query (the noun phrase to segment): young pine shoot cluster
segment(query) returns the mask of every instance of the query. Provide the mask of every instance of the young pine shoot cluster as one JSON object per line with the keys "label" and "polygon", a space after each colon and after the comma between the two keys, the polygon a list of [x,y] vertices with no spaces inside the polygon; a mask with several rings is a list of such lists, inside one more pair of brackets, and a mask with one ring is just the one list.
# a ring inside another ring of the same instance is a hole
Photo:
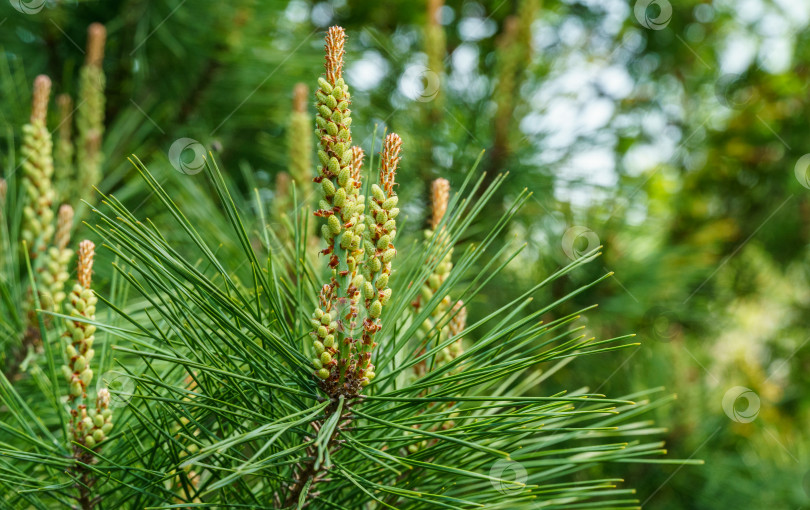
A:
{"label": "young pine shoot cluster", "polygon": [[[0,444],[6,445],[34,423],[47,432],[47,443],[53,445],[51,453],[62,459],[71,459],[63,471],[73,479],[64,485],[69,497],[81,509],[94,508],[103,499],[91,490],[97,479],[89,466],[96,463],[100,445],[112,430],[111,394],[102,384],[93,385],[94,356],[96,295],[91,287],[94,246],[88,239],[79,243],[76,285],[67,292],[74,252],[71,241],[77,209],[81,206],[77,196],[89,198],[100,180],[101,144],[103,133],[104,77],[101,64],[106,31],[102,25],[92,24],[88,31],[87,61],[80,71],[79,104],[74,110],[70,96],[62,95],[57,99],[60,120],[56,145],[47,123],[52,86],[49,76],[41,75],[34,79],[30,119],[23,127],[18,165],[8,168],[0,182],[0,351],[3,361],[0,379]],[[75,109],[79,149],[75,152],[71,132]],[[63,362],[63,381],[55,377],[59,363]]]}
{"label": "young pine shoot cluster", "polygon": [[[79,245],[76,284],[66,293],[70,214],[64,209],[53,219],[54,196],[49,132],[44,128],[45,80],[41,80],[23,150],[33,159],[26,169],[26,239],[38,287],[63,305],[39,324],[46,333],[63,324],[61,354],[43,335],[41,360],[18,381],[0,380],[0,507],[147,508],[403,509],[638,508],[638,498],[612,474],[630,462],[662,462],[663,446],[645,414],[668,401],[649,391],[614,399],[581,388],[570,392],[554,384],[553,373],[573,368],[575,358],[628,347],[627,336],[604,340],[589,338],[579,320],[584,310],[561,315],[558,305],[584,288],[542,306],[532,300],[537,293],[598,255],[594,253],[562,268],[501,307],[480,298],[491,280],[504,276],[521,248],[502,244],[510,220],[531,195],[524,191],[476,244],[463,242],[505,180],[505,175],[486,179],[473,167],[453,193],[446,178],[432,182],[430,227],[422,234],[409,231],[397,197],[397,176],[409,171],[400,135],[386,134],[376,163],[352,139],[351,95],[343,73],[346,37],[343,28],[331,27],[326,34],[324,75],[317,80],[314,102],[317,168],[309,168],[311,140],[289,137],[290,176],[280,182],[297,193],[276,192],[277,202],[256,190],[254,203],[230,192],[213,156],[206,160],[205,176],[216,196],[194,198],[225,217],[221,222],[193,225],[173,196],[137,158],[131,158],[151,197],[168,213],[161,224],[143,220],[114,196],[103,196],[91,228],[116,259],[111,297],[91,282],[95,246],[87,240]],[[76,169],[100,161],[86,156],[99,146],[98,110],[81,115]],[[96,354],[98,332],[113,340],[114,360],[126,391],[93,383],[109,356]],[[291,130],[300,134],[309,118],[299,85]],[[89,52],[82,83],[99,83],[98,52]],[[100,302],[117,313],[120,322],[103,324],[95,319]],[[71,160],[60,130],[57,160]],[[317,221],[322,239],[314,249],[309,227]],[[47,396],[38,403],[25,400],[39,389]],[[317,190],[316,204],[307,203],[308,196],[307,185]],[[62,378],[53,367],[64,363]]]}
{"label": "young pine shoot cluster", "polygon": [[[7,296],[0,316],[1,346],[6,360],[3,373],[12,379],[19,374],[21,363],[42,351],[40,324],[36,311],[37,307],[53,312],[59,311],[66,297],[65,286],[69,278],[71,260],[74,254],[71,238],[78,210],[84,209],[78,198],[90,198],[100,180],[101,142],[104,130],[104,75],[101,67],[106,31],[101,24],[92,24],[88,29],[87,58],[79,73],[79,101],[75,109],[70,96],[63,94],[58,97],[59,122],[56,144],[48,124],[48,115],[52,84],[49,76],[41,75],[34,80],[30,120],[22,128],[19,164],[9,168],[0,182],[0,217],[4,222],[0,237],[0,252],[5,277],[0,283],[0,290]],[[79,137],[75,145],[72,138],[73,113]],[[43,318],[45,326],[53,325],[49,316]],[[26,275],[28,263],[32,271],[30,280]]]}

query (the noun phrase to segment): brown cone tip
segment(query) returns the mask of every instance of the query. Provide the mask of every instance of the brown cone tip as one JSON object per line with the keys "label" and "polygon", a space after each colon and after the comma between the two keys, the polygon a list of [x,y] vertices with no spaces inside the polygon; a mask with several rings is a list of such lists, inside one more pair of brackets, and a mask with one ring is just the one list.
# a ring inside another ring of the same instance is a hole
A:
{"label": "brown cone tip", "polygon": [[333,85],[342,77],[342,71],[344,62],[345,48],[345,32],[343,28],[338,26],[329,27],[325,40],[326,66],[326,78],[329,83]]}
{"label": "brown cone tip", "polygon": [[71,96],[68,94],[60,94],[57,98],[57,103],[59,110],[60,121],[59,128],[59,132],[62,139],[67,143],[70,141],[71,123],[73,112],[73,102]]}
{"label": "brown cone tip", "polygon": [[443,0],[428,0],[428,5],[427,9],[428,17],[428,24],[432,26],[436,26],[440,25],[440,16],[439,12],[444,3]]}
{"label": "brown cone tip", "polygon": [[88,30],[86,64],[90,66],[100,67],[104,56],[104,49],[106,38],[106,30],[105,26],[99,23],[94,23],[88,26]]}
{"label": "brown cone tip", "polygon": [[383,150],[381,156],[381,160],[380,181],[387,196],[392,196],[398,164],[400,160],[401,142],[401,138],[395,133],[391,133],[384,139]]}
{"label": "brown cone tip", "polygon": [[309,93],[307,85],[303,83],[297,83],[294,88],[293,95],[293,110],[298,113],[305,113],[306,111],[308,96]]}
{"label": "brown cone tip", "polygon": [[497,42],[501,47],[507,47],[515,42],[519,28],[519,19],[515,16],[509,16],[504,21],[502,34]]}
{"label": "brown cone tip", "polygon": [[55,244],[60,249],[65,249],[69,243],[70,239],[70,234],[72,227],[74,215],[74,210],[69,204],[64,204],[59,207],[58,216],[57,229],[55,237]]}
{"label": "brown cone tip", "polygon": [[32,105],[31,122],[34,123],[38,121],[45,122],[51,89],[51,81],[49,77],[45,75],[38,75],[34,82]]}
{"label": "brown cone tip", "polygon": [[60,94],[57,98],[57,104],[59,108],[60,114],[63,119],[69,117],[72,112],[73,106],[73,102],[71,96],[68,94]]}
{"label": "brown cone tip", "polygon": [[448,206],[450,185],[448,179],[440,178],[433,181],[431,185],[432,221],[431,222],[432,228],[435,229],[441,221],[446,212]]}
{"label": "brown cone tip", "polygon": [[291,185],[291,179],[290,175],[286,172],[282,172],[277,173],[275,181],[276,192],[277,196],[285,197],[289,194],[289,190]]}
{"label": "brown cone tip", "polygon": [[77,279],[80,286],[86,289],[89,289],[91,285],[92,275],[92,268],[94,260],[94,243],[88,240],[84,240],[79,244],[78,261],[78,274]]}

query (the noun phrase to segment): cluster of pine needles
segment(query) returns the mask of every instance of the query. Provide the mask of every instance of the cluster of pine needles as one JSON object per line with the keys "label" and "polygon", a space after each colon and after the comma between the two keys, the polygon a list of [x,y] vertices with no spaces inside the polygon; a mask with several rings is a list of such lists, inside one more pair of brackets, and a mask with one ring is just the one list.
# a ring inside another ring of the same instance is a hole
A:
{"label": "cluster of pine needles", "polygon": [[[7,353],[33,339],[13,374],[0,377],[0,507],[7,508],[391,508],[395,509],[638,508],[637,496],[617,478],[622,464],[681,462],[662,458],[661,430],[644,416],[671,397],[653,397],[657,390],[611,399],[583,388],[567,391],[554,389],[553,374],[575,368],[574,358],[634,346],[631,335],[605,340],[589,339],[579,319],[586,310],[559,317],[554,310],[588,285],[552,303],[536,305],[533,295],[599,255],[596,251],[563,267],[508,303],[477,317],[467,309],[510,265],[522,248],[503,242],[510,220],[531,196],[524,190],[475,244],[464,241],[477,221],[493,212],[488,203],[500,194],[506,175],[486,179],[474,166],[454,189],[445,178],[432,183],[430,216],[423,231],[413,231],[397,196],[397,176],[408,171],[408,146],[393,132],[366,152],[352,143],[351,93],[343,75],[345,33],[335,26],[326,33],[326,69],[309,101],[306,86],[298,85],[290,129],[291,175],[280,178],[275,201],[233,193],[211,154],[206,158],[205,175],[214,191],[209,208],[221,211],[229,232],[224,236],[188,219],[171,194],[136,156],[131,159],[145,187],[165,212],[160,223],[141,218],[114,195],[102,195],[85,229],[114,261],[108,283],[90,289],[93,243],[80,245],[77,283],[60,308],[35,299],[33,333],[10,327],[18,341],[2,344]],[[33,206],[15,201],[3,208],[6,260],[19,259],[16,211]],[[97,320],[95,308],[108,310],[115,320]],[[4,283],[20,270],[5,266]],[[312,128],[319,146],[312,151]]]}

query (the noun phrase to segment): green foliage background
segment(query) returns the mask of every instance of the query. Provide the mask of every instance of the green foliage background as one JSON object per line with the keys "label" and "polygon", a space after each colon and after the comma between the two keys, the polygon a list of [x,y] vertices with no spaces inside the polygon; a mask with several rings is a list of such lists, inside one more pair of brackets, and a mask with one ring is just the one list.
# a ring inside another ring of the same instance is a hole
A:
{"label": "green foliage background", "polygon": [[[17,139],[28,112],[30,82],[40,72],[53,76],[56,92],[74,93],[87,24],[102,21],[109,30],[104,66],[108,82],[103,193],[112,193],[140,216],[159,219],[165,209],[139,178],[125,156],[137,153],[182,210],[220,242],[224,257],[232,248],[224,223],[210,214],[212,188],[203,176],[176,173],[166,156],[173,141],[187,136],[213,151],[249,210],[252,188],[272,200],[276,175],[289,167],[286,141],[294,82],[314,83],[321,65],[324,27],[340,23],[349,33],[347,77],[352,88],[357,141],[369,150],[375,125],[399,132],[406,147],[399,192],[416,231],[425,214],[429,180],[444,175],[457,188],[482,149],[486,151],[480,167],[490,176],[510,172],[490,210],[466,231],[464,243],[484,240],[503,210],[527,187],[534,194],[501,239],[528,246],[470,306],[470,315],[482,317],[566,264],[564,234],[573,226],[587,227],[604,247],[604,256],[567,274],[536,297],[550,303],[610,270],[615,277],[576,296],[548,320],[599,303],[599,308],[588,316],[587,331],[601,339],[638,331],[642,346],[579,361],[555,373],[550,384],[621,395],[663,385],[679,399],[656,410],[656,422],[669,427],[665,438],[672,458],[706,460],[706,466],[631,465],[621,474],[638,489],[638,498],[651,509],[798,508],[810,506],[807,375],[810,352],[808,345],[810,196],[807,172],[793,172],[808,147],[810,36],[807,7],[786,2],[671,2],[671,17],[660,31],[643,27],[633,8],[645,2],[533,1],[449,2],[439,11],[446,48],[425,44],[428,6],[420,2],[321,2],[132,0],[119,2],[47,2],[43,11],[28,15],[0,3],[0,131]],[[722,407],[723,394],[736,385],[752,389],[762,401],[757,418],[748,424],[732,421]]]}

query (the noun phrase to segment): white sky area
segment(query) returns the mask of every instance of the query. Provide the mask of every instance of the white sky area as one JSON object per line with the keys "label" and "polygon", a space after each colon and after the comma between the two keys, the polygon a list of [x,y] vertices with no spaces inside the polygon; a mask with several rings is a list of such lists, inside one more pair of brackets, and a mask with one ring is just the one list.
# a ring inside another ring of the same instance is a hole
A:
{"label": "white sky area", "polygon": [[[523,93],[532,110],[518,124],[528,142],[537,145],[535,156],[524,164],[548,166],[557,177],[555,197],[581,207],[610,197],[620,172],[633,176],[644,174],[678,158],[686,162],[687,170],[700,167],[706,159],[700,154],[684,154],[682,144],[699,141],[707,129],[723,129],[722,121],[730,110],[717,99],[717,91],[684,91],[677,80],[660,79],[669,70],[659,69],[656,55],[636,56],[653,32],[636,21],[632,6],[624,0],[580,0],[600,15],[598,30],[585,26],[579,18],[546,12],[532,26],[536,58],[546,58],[551,67],[543,81],[524,88]],[[686,27],[683,34],[670,33],[672,44],[688,44],[692,49],[706,51],[700,46],[706,35],[704,24],[712,23],[718,11],[731,16],[735,23],[724,25],[723,44],[713,49],[719,62],[718,79],[758,68],[770,73],[783,73],[791,66],[793,40],[797,32],[806,28],[810,17],[810,2],[787,0],[717,0],[711,4],[696,5],[693,17],[698,21]],[[479,101],[491,93],[492,84],[478,72],[481,57],[476,42],[496,36],[497,26],[479,4],[467,2],[460,13],[445,5],[440,12],[441,23],[449,24],[458,18],[457,31],[462,42],[451,55],[446,83],[457,100]],[[378,87],[391,70],[385,48],[369,49],[346,69],[354,88],[364,92]],[[397,84],[404,101],[418,101],[426,94],[425,83],[430,84],[424,53],[414,52]],[[311,7],[299,0],[292,1],[287,10],[287,18],[297,23],[309,17],[318,25],[326,26],[343,2],[318,2]],[[658,98],[659,108],[617,115],[617,103],[632,96]],[[651,140],[634,145],[616,168],[615,149],[617,133]],[[716,115],[705,127],[685,136],[678,127],[687,115]],[[704,99],[716,108],[698,112],[684,112],[684,104],[695,104],[691,97]],[[627,69],[629,65],[659,79],[655,82],[634,81]],[[627,22],[637,26],[636,30],[626,30],[621,41],[616,38]],[[392,45],[410,47],[411,40],[398,42],[395,34]]]}

